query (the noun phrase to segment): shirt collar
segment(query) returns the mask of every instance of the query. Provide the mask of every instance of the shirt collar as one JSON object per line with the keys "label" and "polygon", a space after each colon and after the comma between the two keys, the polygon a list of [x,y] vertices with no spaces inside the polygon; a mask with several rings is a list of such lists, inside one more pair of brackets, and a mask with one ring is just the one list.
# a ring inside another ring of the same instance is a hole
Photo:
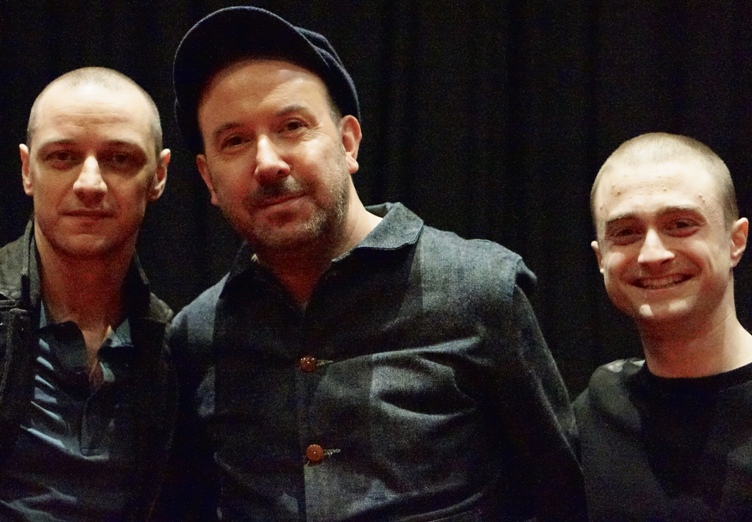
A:
{"label": "shirt collar", "polygon": [[[384,204],[366,207],[368,211],[382,218],[381,222],[352,250],[343,254],[332,262],[338,262],[358,252],[371,250],[384,252],[395,251],[416,243],[425,223],[415,214],[400,203],[382,203]],[[237,279],[251,276],[266,277],[261,275],[266,271],[261,270],[260,265],[254,259],[253,249],[244,241],[238,253],[235,258],[228,274],[225,288],[234,285]]]}

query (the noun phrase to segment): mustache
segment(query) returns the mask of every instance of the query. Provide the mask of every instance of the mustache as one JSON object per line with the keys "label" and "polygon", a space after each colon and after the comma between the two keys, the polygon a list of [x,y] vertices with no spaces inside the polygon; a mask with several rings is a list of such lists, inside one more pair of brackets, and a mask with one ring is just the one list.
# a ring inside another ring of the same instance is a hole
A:
{"label": "mustache", "polygon": [[261,206],[270,201],[291,196],[298,195],[305,191],[304,185],[291,177],[286,177],[278,182],[261,185],[249,195],[248,202],[254,206]]}

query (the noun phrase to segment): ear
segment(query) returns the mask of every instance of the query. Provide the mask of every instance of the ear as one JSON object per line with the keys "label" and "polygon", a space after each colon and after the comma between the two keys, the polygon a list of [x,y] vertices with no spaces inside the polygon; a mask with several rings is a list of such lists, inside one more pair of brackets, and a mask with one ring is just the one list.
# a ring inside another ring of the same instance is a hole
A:
{"label": "ear", "polygon": [[735,267],[741,259],[746,247],[749,229],[749,222],[747,218],[740,218],[731,226],[731,261],[732,267]]}
{"label": "ear", "polygon": [[168,166],[171,158],[171,151],[168,149],[164,149],[160,155],[156,172],[152,182],[147,198],[149,202],[157,201],[164,191],[166,183]]}
{"label": "ear", "polygon": [[591,242],[591,247],[593,250],[596,256],[599,268],[599,270],[602,274],[604,272],[604,268],[602,262],[602,254],[597,240],[595,240]]}
{"label": "ear", "polygon": [[357,157],[362,136],[361,129],[358,121],[353,115],[345,115],[340,121],[340,132],[350,174],[353,174],[358,171],[359,165],[357,161]]}
{"label": "ear", "polygon": [[19,149],[22,171],[22,183],[24,191],[28,196],[33,196],[33,182],[30,170],[30,153],[28,147],[24,144],[20,144]]}
{"label": "ear", "polygon": [[206,158],[204,154],[200,154],[196,156],[196,161],[197,167],[206,186],[209,191],[211,198],[211,203],[216,206],[218,206],[218,199],[215,191],[213,185],[211,174]]}

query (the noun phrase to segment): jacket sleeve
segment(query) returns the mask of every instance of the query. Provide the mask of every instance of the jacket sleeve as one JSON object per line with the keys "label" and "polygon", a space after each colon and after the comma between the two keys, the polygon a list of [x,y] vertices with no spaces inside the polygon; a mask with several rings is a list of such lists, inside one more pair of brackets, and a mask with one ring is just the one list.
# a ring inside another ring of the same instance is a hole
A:
{"label": "jacket sleeve", "polygon": [[582,472],[575,453],[576,427],[568,393],[552,356],[543,337],[531,306],[524,292],[519,286],[515,286],[497,338],[490,341],[499,344],[499,353],[505,354],[497,370],[498,407],[505,434],[509,437],[518,480],[511,481],[513,486],[524,488],[519,498],[528,498],[531,510],[539,521],[573,521],[586,520],[585,498]]}
{"label": "jacket sleeve", "polygon": [[217,499],[219,482],[213,458],[213,451],[209,436],[199,418],[196,407],[196,399],[201,384],[211,370],[207,357],[198,357],[192,348],[193,344],[186,334],[187,323],[185,314],[179,314],[172,323],[168,336],[168,342],[177,372],[179,388],[175,433],[164,486],[153,519],[158,521],[209,522],[217,520]]}

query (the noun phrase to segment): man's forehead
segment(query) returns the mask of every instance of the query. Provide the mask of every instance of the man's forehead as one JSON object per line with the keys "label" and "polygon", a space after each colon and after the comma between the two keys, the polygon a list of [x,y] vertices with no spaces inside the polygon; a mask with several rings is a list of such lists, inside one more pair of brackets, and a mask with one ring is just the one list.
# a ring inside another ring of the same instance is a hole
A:
{"label": "man's forehead", "polygon": [[[239,117],[249,111],[258,115],[263,114],[276,118],[296,112],[316,113],[322,107],[329,107],[327,88],[321,78],[307,69],[285,60],[269,59],[247,59],[236,62],[215,74],[205,88],[199,101],[198,120],[205,133],[205,126],[213,121],[227,116],[227,111],[215,110],[217,102],[223,106],[228,103],[236,109],[232,117]],[[206,105],[213,99],[212,107]]]}
{"label": "man's forehead", "polygon": [[715,192],[719,190],[717,181],[700,159],[692,157],[679,157],[656,161],[621,161],[615,162],[603,171],[595,195],[597,199],[609,196],[615,197],[627,195],[631,192],[650,191],[667,191],[677,186],[692,187],[705,191],[711,190]]}
{"label": "man's forehead", "polygon": [[[281,83],[292,80],[306,80],[317,84],[326,93],[326,85],[321,77],[308,69],[293,62],[279,58],[244,58],[232,62],[220,68],[211,75],[202,89],[199,99],[199,106],[204,101],[208,93],[214,89],[217,85],[227,80],[236,81],[238,77],[248,76],[260,84],[265,82],[270,84]],[[252,75],[247,72],[252,71]]]}
{"label": "man's forehead", "polygon": [[683,211],[708,212],[720,206],[720,187],[713,176],[699,160],[691,158],[679,158],[656,162],[626,162],[615,165],[604,172],[596,191],[594,202],[595,219],[601,224],[631,216],[636,216],[641,212],[649,212],[656,215]]}
{"label": "man's forehead", "polygon": [[53,84],[40,96],[39,105],[40,110],[75,101],[88,101],[94,103],[103,103],[115,107],[126,106],[134,110],[141,109],[148,109],[149,105],[143,94],[133,87],[126,84],[104,85],[93,83],[85,83],[71,84],[62,82],[57,84]]}
{"label": "man's forehead", "polygon": [[40,132],[52,126],[76,124],[130,124],[134,131],[151,133],[153,116],[150,106],[141,93],[133,89],[112,89],[101,86],[89,84],[85,85],[63,86],[49,91],[39,100],[33,120],[34,132]]}
{"label": "man's forehead", "polygon": [[639,220],[643,218],[645,213],[649,213],[653,217],[659,219],[680,214],[703,214],[704,210],[701,206],[687,201],[686,203],[666,204],[649,209],[649,212],[643,212],[642,208],[629,207],[625,209],[618,208],[608,209],[604,214],[603,219],[606,226],[623,221],[634,220]]}
{"label": "man's forehead", "polygon": [[[113,91],[95,85],[93,90],[86,86],[73,86],[73,88],[64,88],[55,92],[51,90],[51,97],[42,100],[39,105],[33,129],[32,148],[41,151],[50,147],[80,145],[84,142],[99,147],[113,148],[132,147],[151,150],[153,139],[151,113],[147,104],[130,95],[139,93]],[[95,93],[106,94],[100,97]],[[122,99],[121,94],[127,97]]]}

